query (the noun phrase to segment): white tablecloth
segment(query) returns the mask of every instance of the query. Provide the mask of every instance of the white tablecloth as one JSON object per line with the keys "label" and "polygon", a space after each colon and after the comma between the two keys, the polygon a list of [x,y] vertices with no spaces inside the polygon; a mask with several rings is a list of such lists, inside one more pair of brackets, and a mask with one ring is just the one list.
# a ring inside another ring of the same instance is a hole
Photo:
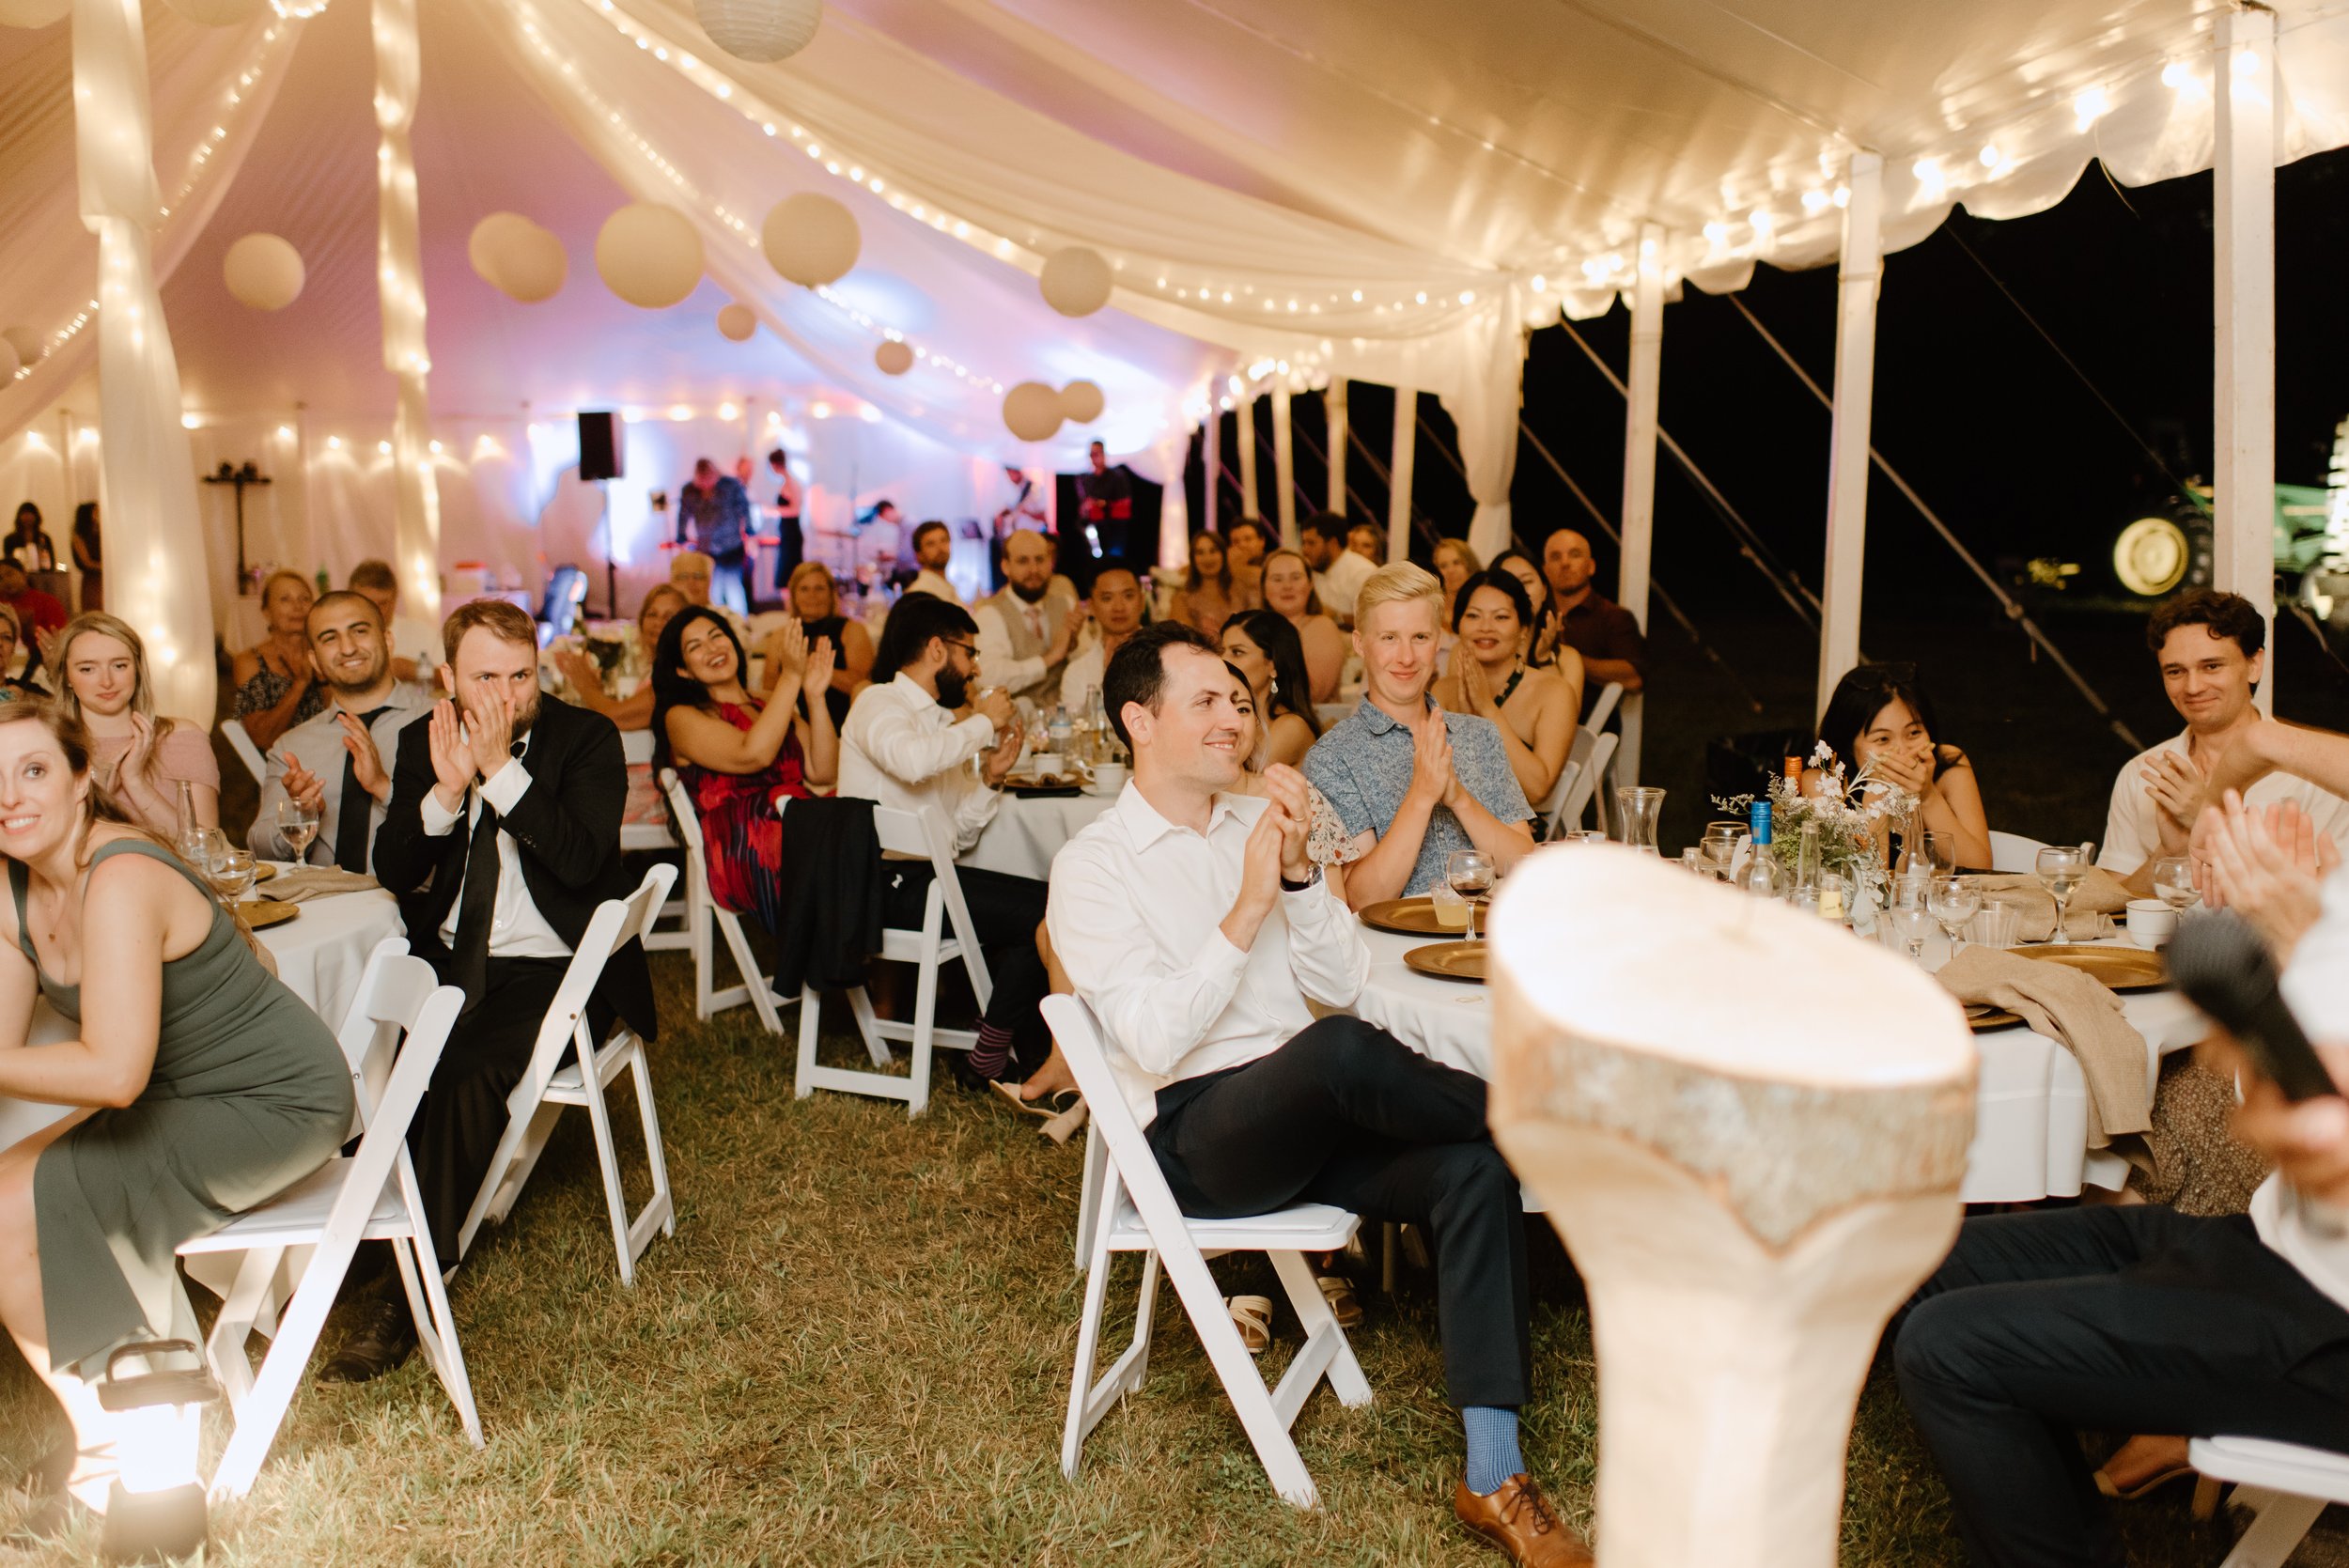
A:
{"label": "white tablecloth", "polygon": [[1005,794],[991,822],[972,849],[959,858],[958,864],[1041,880],[1048,877],[1052,858],[1068,839],[1112,806],[1115,797],[1026,797]]}
{"label": "white tablecloth", "polygon": [[[2055,1041],[2019,1025],[1975,1035],[1980,1061],[1976,1126],[1961,1196],[1966,1203],[2019,1202],[2078,1194],[2086,1182],[2117,1189],[2126,1173],[2118,1157],[2086,1150],[2086,1088],[2077,1059]],[[1434,1060],[1488,1078],[1491,1060],[1491,1006],[1486,987],[1421,975],[1405,967],[1404,953],[1440,939],[1402,936],[1363,929],[1374,963],[1356,1012]],[[2167,991],[2124,995],[2123,1014],[2146,1039],[2149,1091],[2163,1055],[2192,1046],[2205,1031],[2192,1006]]]}

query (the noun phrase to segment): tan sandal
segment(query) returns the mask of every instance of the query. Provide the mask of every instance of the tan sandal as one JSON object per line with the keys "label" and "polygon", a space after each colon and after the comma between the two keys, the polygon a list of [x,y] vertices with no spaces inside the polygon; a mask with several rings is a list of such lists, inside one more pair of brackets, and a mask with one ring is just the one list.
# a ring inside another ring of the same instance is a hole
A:
{"label": "tan sandal", "polygon": [[1088,1111],[1084,1101],[1080,1097],[1061,1112],[1045,1121],[1037,1130],[1038,1138],[1054,1145],[1065,1145],[1075,1133],[1085,1126],[1088,1119]]}
{"label": "tan sandal", "polygon": [[1333,1318],[1340,1328],[1350,1332],[1362,1323],[1364,1312],[1351,1280],[1342,1276],[1320,1276],[1315,1279],[1316,1285],[1330,1310]]}
{"label": "tan sandal", "polygon": [[1268,1350],[1271,1343],[1271,1301],[1266,1296],[1241,1295],[1226,1298],[1227,1311],[1244,1346],[1252,1356],[1260,1356]]}

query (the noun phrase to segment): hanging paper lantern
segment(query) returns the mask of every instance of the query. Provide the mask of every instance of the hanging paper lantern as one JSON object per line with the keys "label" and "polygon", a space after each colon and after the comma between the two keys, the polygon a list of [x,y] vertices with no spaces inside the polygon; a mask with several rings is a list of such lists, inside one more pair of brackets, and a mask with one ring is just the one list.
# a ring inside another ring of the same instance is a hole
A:
{"label": "hanging paper lantern", "polygon": [[285,239],[263,231],[243,236],[229,246],[223,262],[224,280],[231,295],[250,308],[273,312],[291,304],[300,295],[305,283],[305,269],[300,253]]}
{"label": "hanging paper lantern", "polygon": [[266,8],[266,0],[167,0],[170,8],[191,21],[209,26],[220,27],[240,24],[255,18]]}
{"label": "hanging paper lantern", "polygon": [[540,303],[559,291],[568,275],[568,256],[558,237],[521,214],[502,210],[483,218],[469,235],[468,257],[475,272],[493,287],[521,303]]}
{"label": "hanging paper lantern", "polygon": [[1038,279],[1044,300],[1060,314],[1073,318],[1085,317],[1102,308],[1110,300],[1112,283],[1111,268],[1098,253],[1087,247],[1068,247],[1053,254],[1046,259]]}
{"label": "hanging paper lantern", "polygon": [[0,331],[0,342],[5,342],[13,354],[19,366],[31,366],[40,362],[45,352],[41,335],[30,327],[12,326]]}
{"label": "hanging paper lantern", "polygon": [[1025,381],[1015,385],[1003,396],[1003,416],[1007,428],[1021,442],[1038,442],[1050,440],[1056,434],[1063,421],[1059,394],[1047,383]]}
{"label": "hanging paper lantern", "polygon": [[72,0],[0,0],[0,25],[23,28],[39,28],[50,25],[66,18],[71,10]]}
{"label": "hanging paper lantern", "polygon": [[912,350],[906,343],[898,340],[886,340],[878,346],[875,354],[875,361],[878,367],[890,376],[900,376],[910,370],[914,361]]}
{"label": "hanging paper lantern", "polygon": [[1101,416],[1105,404],[1104,395],[1097,383],[1084,380],[1070,381],[1061,389],[1059,396],[1061,411],[1068,422],[1080,425],[1089,425]]}
{"label": "hanging paper lantern", "polygon": [[659,309],[677,304],[692,294],[701,280],[705,262],[702,240],[689,218],[677,209],[661,204],[640,203],[624,207],[608,218],[600,228],[595,249],[597,270],[613,292],[626,302],[646,309]]}
{"label": "hanging paper lantern", "polygon": [[754,63],[770,63],[788,57],[806,46],[816,32],[822,14],[820,0],[696,0],[696,13],[705,32],[720,49],[739,59]]}
{"label": "hanging paper lantern", "polygon": [[729,303],[717,313],[717,326],[722,334],[732,341],[740,342],[749,340],[755,334],[757,323],[755,313],[749,307],[739,303]]}
{"label": "hanging paper lantern", "polygon": [[815,193],[802,193],[787,198],[771,209],[761,226],[761,247],[773,269],[786,280],[812,287],[836,281],[855,265],[861,247],[861,235],[854,216],[841,202]]}

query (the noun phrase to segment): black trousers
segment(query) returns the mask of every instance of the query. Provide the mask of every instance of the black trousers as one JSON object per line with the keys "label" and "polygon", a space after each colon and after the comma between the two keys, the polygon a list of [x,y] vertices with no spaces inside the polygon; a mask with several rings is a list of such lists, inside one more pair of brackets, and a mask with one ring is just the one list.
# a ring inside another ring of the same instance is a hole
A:
{"label": "black trousers", "polygon": [[[1049,1051],[1049,1035],[1038,1008],[1050,989],[1048,971],[1036,949],[1035,931],[1044,919],[1049,889],[1045,881],[959,865],[956,872],[991,978],[992,991],[984,1020],[1010,1034],[1021,1064],[1032,1071]],[[890,884],[882,903],[885,925],[919,930],[935,872],[928,862],[885,861],[882,873]]]}
{"label": "black trousers", "polygon": [[2077,1429],[2168,1436],[2247,1436],[2349,1450],[2349,1315],[2260,1240],[2248,1217],[2196,1218],[2152,1206],[2109,1206],[1968,1219],[1951,1256],[1911,1301],[1897,1327],[1892,1352],[1904,1398],[1946,1476],[1971,1561],[1983,1565],[2120,1565],[2125,1561],[2074,1432]]}
{"label": "black trousers", "polygon": [[563,958],[490,958],[487,964],[485,996],[455,1025],[408,1135],[434,1248],[443,1270],[458,1263],[458,1237],[509,1120],[506,1099],[526,1070],[541,1026],[570,961]]}
{"label": "black trousers", "polygon": [[1520,1187],[1489,1138],[1484,1080],[1429,1061],[1378,1028],[1353,1017],[1332,1016],[1309,1026],[1274,1052],[1242,1066],[1161,1088],[1148,1139],[1183,1212],[1204,1219],[1240,1218],[1306,1201],[1331,1203],[1369,1217],[1422,1224],[1435,1239],[1439,1316],[1449,1401],[1455,1406],[1522,1406],[1530,1388],[1529,1289]]}

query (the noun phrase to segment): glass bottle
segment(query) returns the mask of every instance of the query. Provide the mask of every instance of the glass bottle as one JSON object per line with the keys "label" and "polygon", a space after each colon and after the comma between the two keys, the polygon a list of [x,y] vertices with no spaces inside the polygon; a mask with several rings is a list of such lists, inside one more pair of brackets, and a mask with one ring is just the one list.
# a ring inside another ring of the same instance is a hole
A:
{"label": "glass bottle", "polygon": [[1818,889],[1821,867],[1820,828],[1816,820],[1807,819],[1801,823],[1794,887],[1798,892]]}
{"label": "glass bottle", "polygon": [[185,780],[177,781],[176,833],[178,845],[183,847],[191,843],[199,826],[193,797],[191,783]]}
{"label": "glass bottle", "polygon": [[1738,887],[1751,895],[1783,900],[1789,892],[1789,879],[1783,867],[1771,850],[1772,837],[1771,806],[1767,800],[1756,800],[1750,808],[1750,822],[1752,848],[1745,866],[1736,878]]}

